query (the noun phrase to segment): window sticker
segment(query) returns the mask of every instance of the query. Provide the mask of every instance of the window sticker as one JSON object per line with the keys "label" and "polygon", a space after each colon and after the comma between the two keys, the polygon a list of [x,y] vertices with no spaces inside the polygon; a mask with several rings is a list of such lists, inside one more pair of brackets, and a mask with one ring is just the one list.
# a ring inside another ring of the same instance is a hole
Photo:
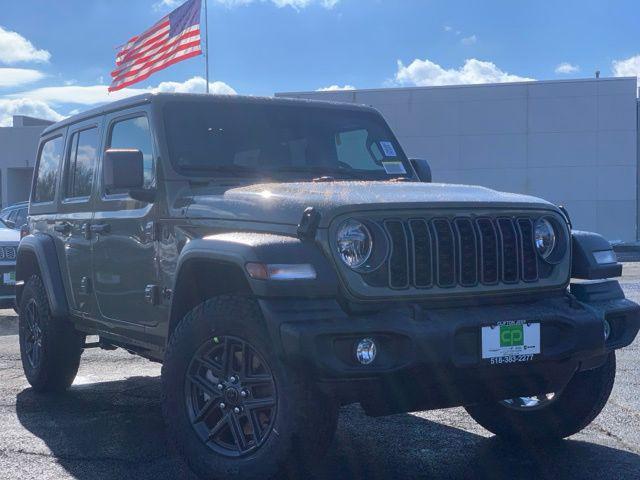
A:
{"label": "window sticker", "polygon": [[406,174],[406,170],[402,162],[396,161],[389,162],[381,162],[387,174],[392,175],[402,175]]}
{"label": "window sticker", "polygon": [[397,157],[397,156],[396,152],[392,143],[387,141],[382,141],[381,140],[380,145],[386,157]]}

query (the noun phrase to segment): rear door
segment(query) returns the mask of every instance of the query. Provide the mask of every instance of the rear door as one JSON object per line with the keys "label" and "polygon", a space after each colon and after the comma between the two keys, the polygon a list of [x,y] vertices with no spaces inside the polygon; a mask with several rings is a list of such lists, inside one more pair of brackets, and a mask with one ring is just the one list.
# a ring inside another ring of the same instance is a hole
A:
{"label": "rear door", "polygon": [[[132,199],[125,191],[106,191],[100,174],[100,179],[100,195],[97,200],[93,225],[94,234],[93,253],[93,268],[96,297],[102,322],[118,327],[128,328],[121,323],[143,327],[157,324],[159,320],[159,310],[150,297],[157,295],[159,276],[156,252],[157,244],[155,237],[156,210],[153,204]],[[105,118],[106,138],[104,148],[137,149],[143,153],[145,188],[155,188],[155,157],[148,112],[144,107],[131,110],[113,113]]]}
{"label": "rear door", "polygon": [[94,319],[97,315],[91,271],[92,245],[90,230],[95,199],[94,186],[96,179],[96,169],[101,136],[102,120],[98,118],[72,126],[68,131],[67,142],[60,186],[60,202],[54,228],[59,241],[59,258],[64,258],[64,269],[70,289],[70,307],[75,314]]}

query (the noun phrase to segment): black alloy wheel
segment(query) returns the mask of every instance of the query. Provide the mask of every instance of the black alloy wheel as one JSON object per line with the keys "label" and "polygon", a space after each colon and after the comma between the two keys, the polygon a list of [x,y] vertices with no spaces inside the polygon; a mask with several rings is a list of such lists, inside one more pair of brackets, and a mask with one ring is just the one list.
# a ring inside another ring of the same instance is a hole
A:
{"label": "black alloy wheel", "polygon": [[38,368],[42,359],[43,337],[42,328],[40,324],[38,308],[36,300],[32,298],[26,305],[24,309],[23,317],[25,321],[24,349],[28,362],[32,369]]}
{"label": "black alloy wheel", "polygon": [[277,392],[274,377],[268,364],[260,354],[249,342],[235,336],[219,336],[208,340],[197,350],[190,363],[185,380],[185,398],[188,417],[199,438],[213,451],[226,457],[236,458],[248,455],[259,449],[270,435],[276,418]]}

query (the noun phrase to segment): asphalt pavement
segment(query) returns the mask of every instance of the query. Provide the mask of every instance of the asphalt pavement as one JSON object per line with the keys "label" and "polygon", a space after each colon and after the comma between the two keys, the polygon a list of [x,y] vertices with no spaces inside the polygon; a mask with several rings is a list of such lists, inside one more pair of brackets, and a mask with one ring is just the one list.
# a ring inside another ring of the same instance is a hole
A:
{"label": "asphalt pavement", "polygon": [[[85,352],[76,382],[68,393],[56,396],[35,395],[22,375],[16,331],[16,321],[12,311],[0,311],[0,479],[76,479],[87,480],[110,479],[195,479],[168,446],[161,415],[159,366],[121,351],[108,352],[91,349]],[[617,380],[610,401],[601,415],[587,429],[565,441],[534,447],[502,442],[474,423],[461,408],[398,415],[376,419],[366,417],[360,408],[353,406],[342,409],[337,435],[324,462],[310,478],[329,479],[366,478],[370,480],[397,478],[454,479],[506,478],[542,479],[640,479],[640,340],[619,352]],[[640,263],[626,263],[622,283],[628,297],[640,302]]]}

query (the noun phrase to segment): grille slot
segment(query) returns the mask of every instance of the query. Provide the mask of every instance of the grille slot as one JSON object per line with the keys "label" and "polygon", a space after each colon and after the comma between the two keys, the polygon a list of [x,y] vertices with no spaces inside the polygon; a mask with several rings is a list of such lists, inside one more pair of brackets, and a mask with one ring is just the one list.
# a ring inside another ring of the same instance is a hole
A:
{"label": "grille slot", "polygon": [[481,255],[480,259],[481,269],[481,281],[485,284],[496,284],[499,279],[498,248],[498,239],[496,230],[492,221],[487,218],[481,218],[477,220],[477,224],[480,235],[480,249]]}
{"label": "grille slot", "polygon": [[506,283],[513,283],[517,282],[519,277],[518,272],[518,251],[516,231],[512,221],[509,219],[502,218],[497,220],[501,239],[502,249],[502,281]]}
{"label": "grille slot", "polygon": [[455,231],[457,239],[458,251],[459,283],[463,286],[475,286],[477,283],[477,267],[478,257],[476,237],[473,224],[469,218],[459,218],[454,220]]}
{"label": "grille slot", "polygon": [[517,220],[520,236],[521,266],[522,276],[522,280],[526,282],[535,282],[538,278],[538,262],[537,255],[534,244],[533,222],[529,219],[522,218]]}
{"label": "grille slot", "polygon": [[389,220],[385,222],[385,226],[391,241],[391,254],[389,264],[389,284],[391,288],[398,289],[407,288],[409,285],[409,249],[407,236],[403,222],[399,220]]}
{"label": "grille slot", "polygon": [[505,217],[494,218],[484,217],[458,216],[454,218],[387,219],[383,223],[390,242],[390,257],[379,281],[384,281],[384,276],[388,276],[388,287],[393,289],[422,288],[449,288],[457,286],[469,288],[479,285],[514,284],[520,282],[535,282],[540,280],[538,256],[535,249],[533,220],[528,217],[509,218]]}
{"label": "grille slot", "polygon": [[427,288],[433,286],[432,274],[433,276],[432,247],[432,243],[428,225],[425,220],[411,220],[409,223],[413,244],[414,253],[413,258],[413,275],[414,285],[419,288]]}
{"label": "grille slot", "polygon": [[434,219],[432,223],[435,235],[436,243],[436,254],[437,282],[438,286],[445,288],[454,286],[456,282],[456,257],[455,252],[456,248],[455,244],[454,233],[450,223],[447,219]]}
{"label": "grille slot", "polygon": [[17,253],[16,247],[12,246],[0,246],[0,260],[5,260],[9,261],[17,259],[16,258],[16,251]]}

